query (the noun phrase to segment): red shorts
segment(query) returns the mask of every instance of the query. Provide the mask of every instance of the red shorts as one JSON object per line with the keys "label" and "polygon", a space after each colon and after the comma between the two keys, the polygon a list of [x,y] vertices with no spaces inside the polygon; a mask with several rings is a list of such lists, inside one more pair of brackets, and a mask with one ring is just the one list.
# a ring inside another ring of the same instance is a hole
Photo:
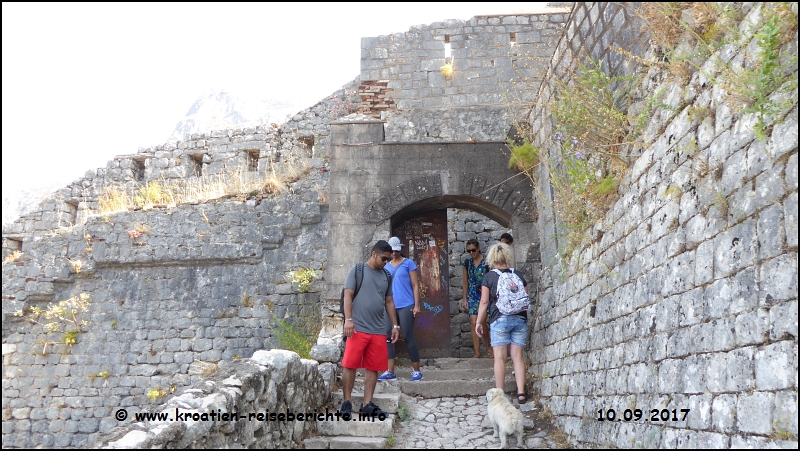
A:
{"label": "red shorts", "polygon": [[351,337],[346,340],[344,356],[342,362],[343,367],[352,369],[363,368],[371,371],[382,372],[388,370],[388,349],[386,341],[387,338],[385,334],[371,334],[354,331]]}

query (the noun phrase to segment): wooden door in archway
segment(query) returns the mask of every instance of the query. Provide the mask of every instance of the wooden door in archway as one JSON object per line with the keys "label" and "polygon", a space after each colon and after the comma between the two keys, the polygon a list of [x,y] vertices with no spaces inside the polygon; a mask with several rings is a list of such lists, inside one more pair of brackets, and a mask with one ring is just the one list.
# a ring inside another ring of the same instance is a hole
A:
{"label": "wooden door in archway", "polygon": [[[447,213],[446,209],[428,211],[393,225],[392,235],[398,237],[404,245],[403,252],[408,258],[412,258],[418,267],[422,310],[415,319],[414,336],[419,348],[421,358],[449,357],[451,340],[449,302],[449,279]],[[404,342],[399,339],[396,348],[398,357],[409,357]]]}

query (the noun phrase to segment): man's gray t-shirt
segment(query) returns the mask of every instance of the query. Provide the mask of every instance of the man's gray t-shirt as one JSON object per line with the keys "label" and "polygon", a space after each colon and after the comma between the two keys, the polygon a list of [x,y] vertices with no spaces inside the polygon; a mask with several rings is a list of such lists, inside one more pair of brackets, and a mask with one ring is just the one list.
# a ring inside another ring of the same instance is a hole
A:
{"label": "man's gray t-shirt", "polygon": [[[353,302],[352,315],[356,331],[370,334],[385,335],[387,328],[385,296],[392,296],[392,288],[384,269],[373,270],[368,264],[364,264],[362,284]],[[349,271],[345,283],[345,288],[355,291],[356,287],[355,267]]]}

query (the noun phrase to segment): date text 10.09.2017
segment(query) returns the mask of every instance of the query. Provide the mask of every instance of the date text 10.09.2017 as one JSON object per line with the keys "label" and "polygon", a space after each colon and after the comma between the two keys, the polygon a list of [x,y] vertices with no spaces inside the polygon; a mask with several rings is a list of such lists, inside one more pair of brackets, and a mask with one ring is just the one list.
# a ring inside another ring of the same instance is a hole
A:
{"label": "date text 10.09.2017", "polygon": [[625,409],[621,418],[618,418],[615,409],[601,409],[597,411],[598,415],[597,421],[640,421],[644,416],[644,421],[654,422],[685,421],[690,409],[651,409],[649,417],[644,415],[644,412],[640,409]]}

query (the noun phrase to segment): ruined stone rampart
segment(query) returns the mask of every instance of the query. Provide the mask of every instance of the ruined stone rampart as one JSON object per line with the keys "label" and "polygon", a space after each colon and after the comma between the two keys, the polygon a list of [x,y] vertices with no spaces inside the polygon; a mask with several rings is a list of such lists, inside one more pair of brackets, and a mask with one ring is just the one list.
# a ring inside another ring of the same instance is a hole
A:
{"label": "ruined stone rampart", "polygon": [[[407,32],[361,39],[361,83],[381,82],[386,86],[379,91],[373,86],[362,85],[359,90],[362,101],[361,111],[386,121],[386,141],[418,142],[433,141],[504,141],[514,118],[510,113],[516,110],[513,106],[533,101],[531,86],[538,86],[545,72],[556,41],[563,31],[562,26],[567,17],[566,10],[552,13],[491,16],[480,16],[467,20],[451,20],[413,27]],[[447,62],[453,66],[452,75],[446,76],[440,70]]]}
{"label": "ruined stone rampart", "polygon": [[[117,157],[105,168],[94,171],[45,200],[36,211],[3,228],[3,447],[88,446],[119,423],[111,416],[115,408],[124,407],[132,414],[151,403],[146,394],[157,388],[170,394],[203,377],[216,362],[251,357],[256,350],[276,347],[273,316],[297,321],[318,316],[320,291],[327,258],[327,210],[328,174],[324,158],[329,122],[353,109],[354,89],[346,87],[301,113],[284,125],[209,132],[187,136],[187,140],[139,150],[137,154]],[[247,192],[208,202],[98,214],[98,200],[106,186],[133,193],[151,182],[189,181],[202,188],[204,179],[234,172],[246,179],[269,171],[274,164],[295,165],[303,179],[280,187],[283,193]],[[41,308],[83,293],[89,294],[90,309],[79,318],[88,322],[74,345],[58,343],[63,337],[13,314],[18,311]],[[316,270],[317,277],[306,294],[288,276],[299,269]]]}
{"label": "ruined stone rampart", "polygon": [[[534,318],[530,351],[534,384],[559,425],[578,443],[613,447],[678,448],[797,447],[797,106],[759,142],[754,135],[755,115],[732,111],[732,101],[718,84],[715,66],[709,61],[687,81],[668,76],[663,68],[651,67],[639,88],[645,94],[664,91],[663,107],[657,109],[643,133],[644,149],[619,185],[619,199],[589,235],[591,243],[559,258],[559,226],[554,220],[552,190],[547,173],[539,172],[539,222],[542,244],[541,304]],[[553,149],[556,130],[546,110],[557,80],[568,80],[584,54],[601,61],[611,74],[633,73],[636,67],[609,49],[615,45],[647,59],[648,40],[632,12],[619,3],[577,3],[530,116],[539,149]],[[598,411],[610,409],[621,419],[625,409],[641,409],[650,422],[598,422]],[[724,61],[747,61],[747,51],[731,46],[722,49]],[[759,7],[751,9],[740,28],[745,34],[759,16]],[[650,409],[669,409],[670,421],[652,421]],[[685,422],[671,420],[672,409],[691,409]],[[796,53],[797,37],[783,50]],[[709,110],[705,117],[691,112]]]}
{"label": "ruined stone rampart", "polygon": [[[97,216],[83,224],[30,244],[18,261],[3,265],[3,358],[4,446],[86,446],[118,423],[112,415],[115,408],[125,407],[132,414],[150,403],[146,394],[156,388],[177,390],[201,378],[209,363],[251,357],[255,351],[276,346],[272,318],[312,318],[319,310],[319,281],[312,284],[310,293],[300,293],[287,276],[296,269],[324,270],[327,245],[327,213],[316,188],[325,189],[327,174],[317,172],[312,178],[294,185],[294,194],[256,201],[232,201],[114,214],[110,223]],[[79,317],[88,322],[74,345],[42,343],[61,340],[60,334],[49,334],[41,324],[33,325],[12,312],[48,304],[88,292],[91,304],[86,314]]]}
{"label": "ruined stone rampart", "polygon": [[[299,359],[297,354],[281,350],[257,351],[251,359],[231,362],[207,380],[185,389],[181,395],[173,397],[165,404],[147,410],[156,417],[150,420],[128,422],[126,426],[115,429],[103,437],[97,447],[107,448],[190,449],[239,447],[261,449],[296,448],[308,434],[316,429],[317,419],[326,418],[325,406],[330,392],[323,380],[316,361]],[[132,417],[129,409],[125,409],[125,415]],[[121,410],[115,409],[115,415],[119,415]]]}

